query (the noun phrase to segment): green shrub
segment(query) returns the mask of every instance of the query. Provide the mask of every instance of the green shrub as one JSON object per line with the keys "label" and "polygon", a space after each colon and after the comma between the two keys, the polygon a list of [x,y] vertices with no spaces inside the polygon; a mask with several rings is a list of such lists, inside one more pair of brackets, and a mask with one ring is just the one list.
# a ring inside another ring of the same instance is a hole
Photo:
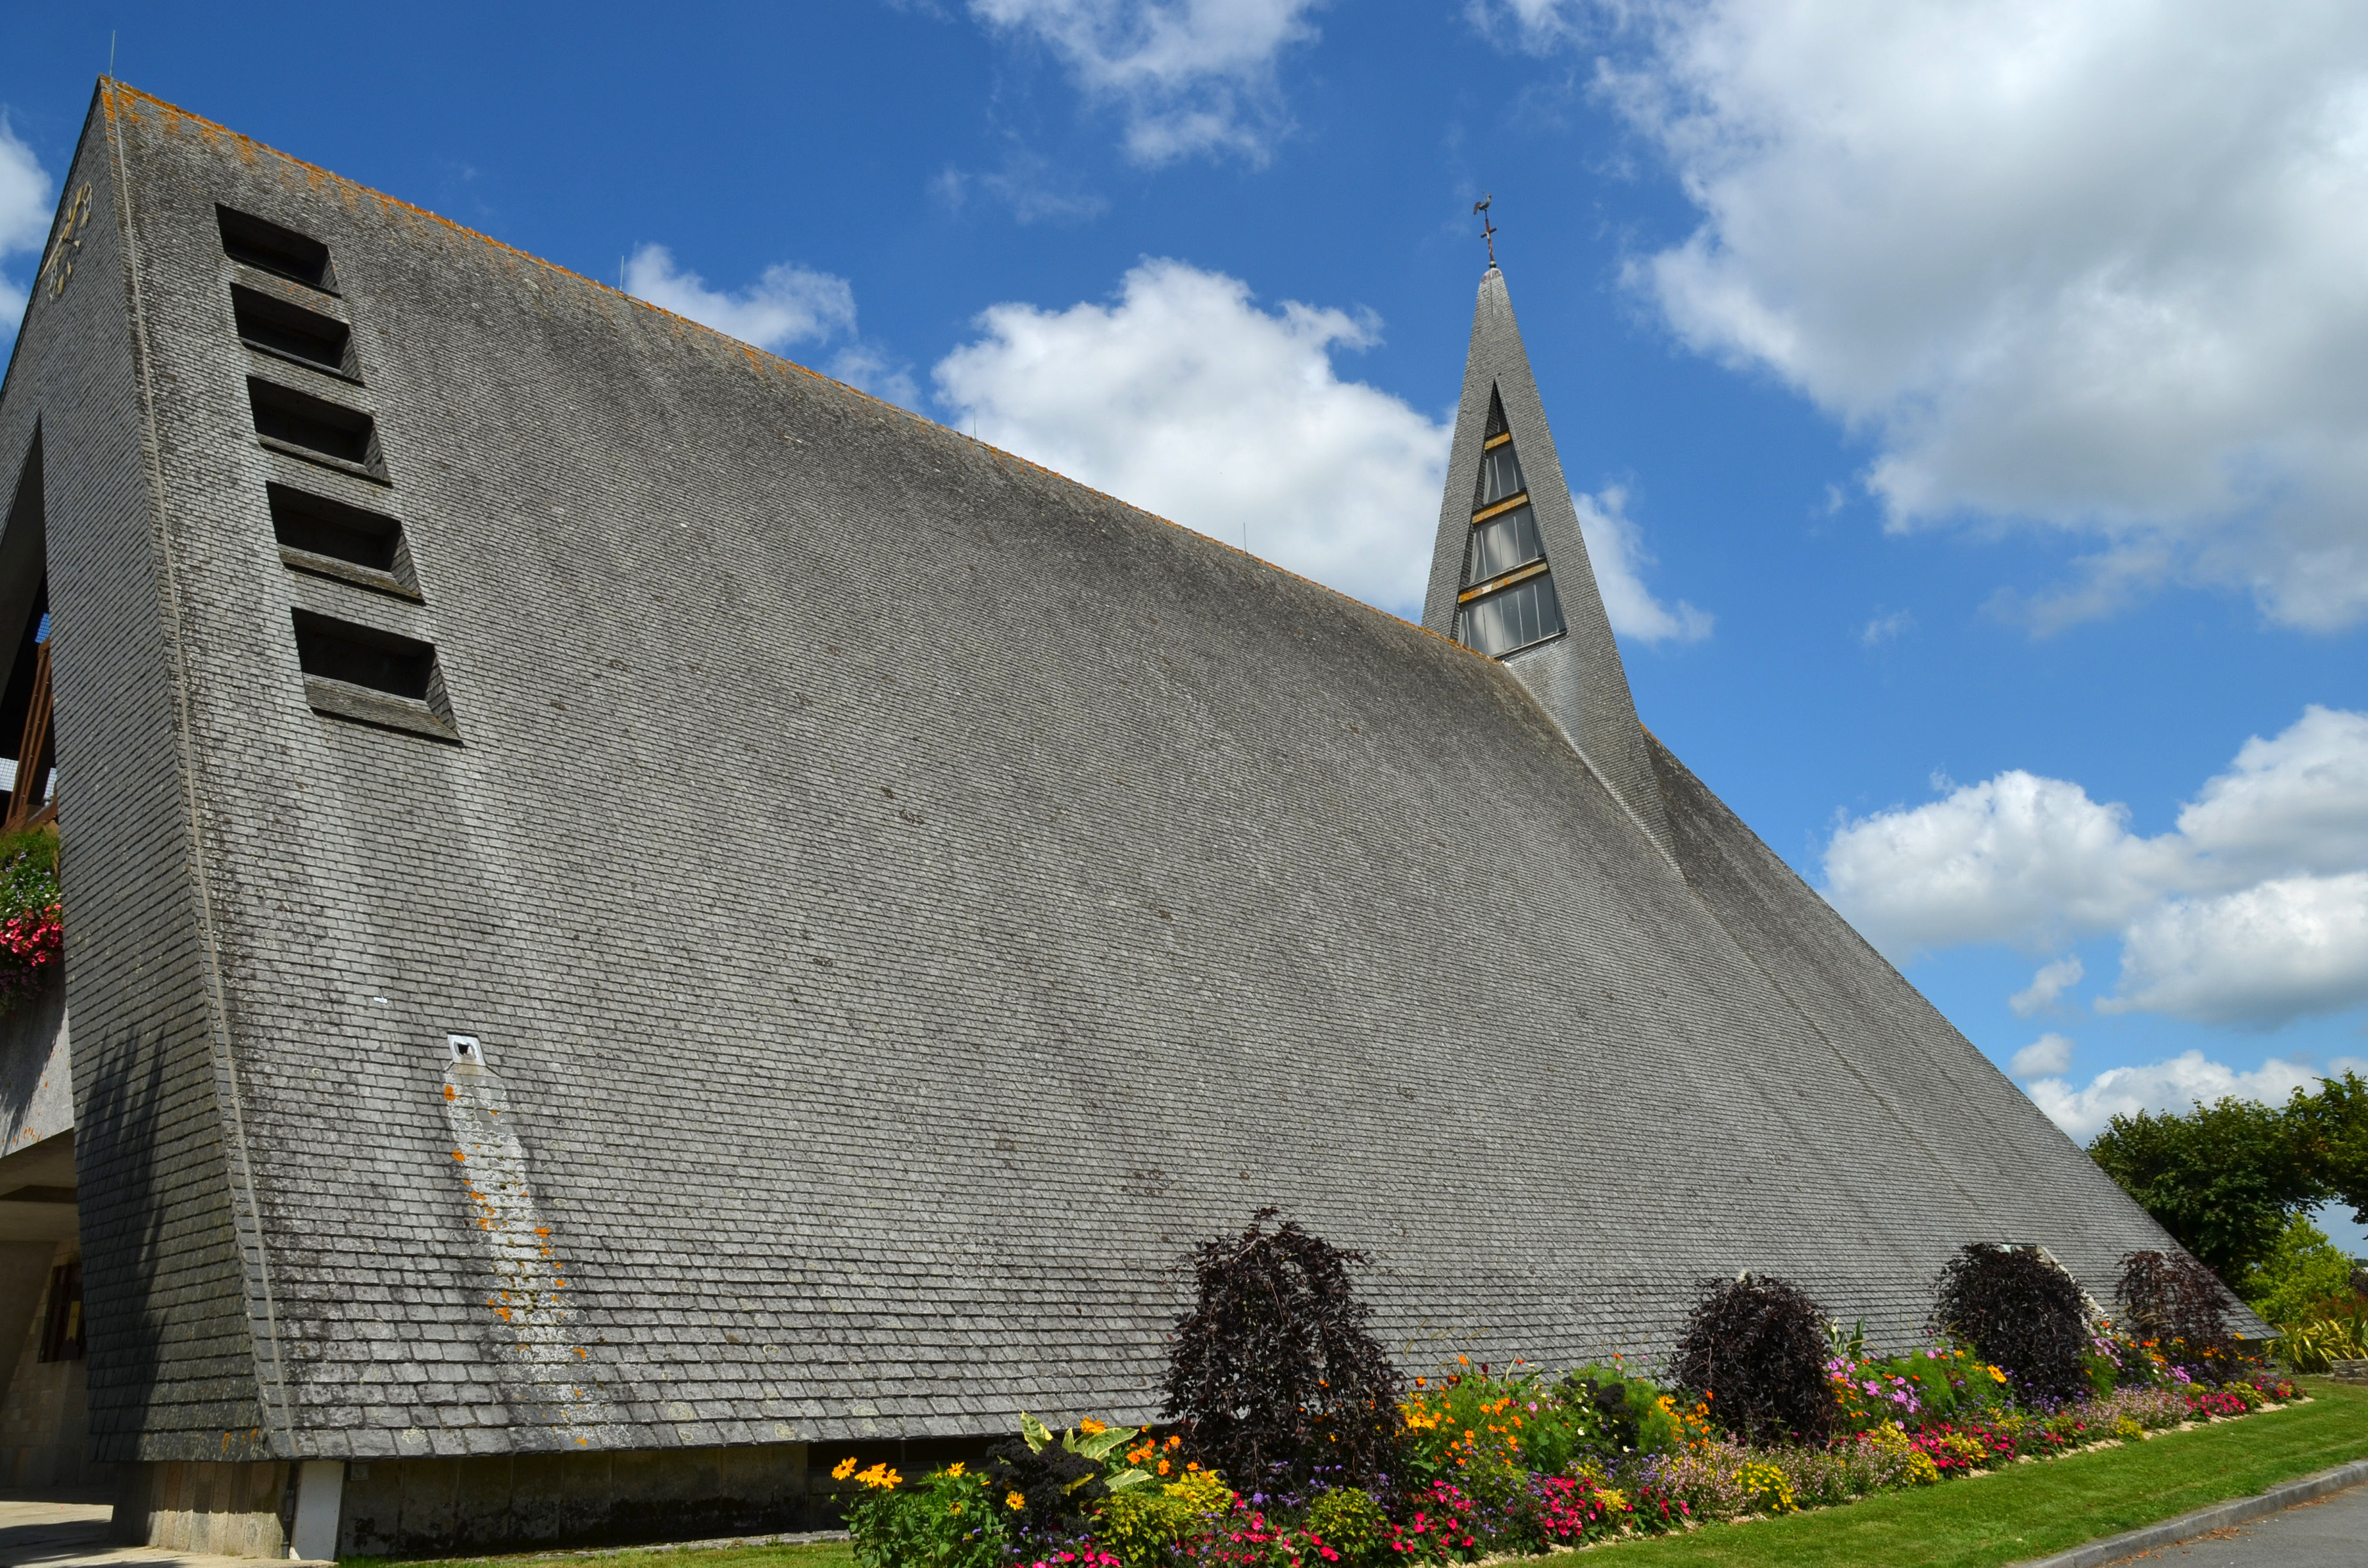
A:
{"label": "green shrub", "polygon": [[1343,1568],[1360,1568],[1385,1558],[1390,1537],[1389,1521],[1377,1501],[1360,1488],[1341,1488],[1319,1494],[1306,1511],[1306,1531],[1338,1553]]}
{"label": "green shrub", "polygon": [[1163,1490],[1139,1489],[1116,1494],[1102,1506],[1093,1528],[1096,1540],[1129,1568],[1156,1568],[1167,1562],[1174,1545],[1201,1529],[1205,1513],[1191,1502]]}

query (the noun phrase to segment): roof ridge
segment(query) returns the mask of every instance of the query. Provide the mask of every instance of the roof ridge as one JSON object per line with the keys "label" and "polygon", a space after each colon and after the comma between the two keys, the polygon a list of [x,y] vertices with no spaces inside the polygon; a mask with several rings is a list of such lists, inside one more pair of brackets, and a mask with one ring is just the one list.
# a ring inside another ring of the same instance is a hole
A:
{"label": "roof ridge", "polygon": [[801,363],[778,355],[569,267],[524,250],[438,213],[284,152],[114,78],[101,75],[97,89],[111,117],[121,100],[150,106],[170,117],[193,123],[209,135],[225,137],[390,206],[425,217],[450,230],[730,344],[748,357],[770,360],[831,384],[895,414],[1062,481],[1236,554],[1261,568],[1316,588],[1362,610],[1418,631],[1473,657],[1481,655],[1414,619],[1390,612],[1199,529],[1193,528],[884,399]]}

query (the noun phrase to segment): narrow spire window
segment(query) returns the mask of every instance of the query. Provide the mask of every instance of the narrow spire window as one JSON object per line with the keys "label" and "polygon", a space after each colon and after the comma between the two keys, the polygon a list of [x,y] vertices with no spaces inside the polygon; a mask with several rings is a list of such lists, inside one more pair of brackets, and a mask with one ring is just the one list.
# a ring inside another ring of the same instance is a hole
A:
{"label": "narrow spire window", "polygon": [[1456,641],[1493,658],[1560,636],[1565,624],[1534,509],[1531,503],[1500,400],[1493,393],[1476,479],[1473,521],[1455,627]]}

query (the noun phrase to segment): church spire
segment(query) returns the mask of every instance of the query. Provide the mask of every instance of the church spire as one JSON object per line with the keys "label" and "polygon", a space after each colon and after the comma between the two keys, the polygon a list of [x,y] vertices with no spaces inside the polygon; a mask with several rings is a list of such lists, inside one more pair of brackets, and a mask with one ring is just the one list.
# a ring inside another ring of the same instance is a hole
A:
{"label": "church spire", "polygon": [[1501,662],[1532,694],[1650,835],[1667,848],[1673,847],[1667,816],[1622,663],[1588,559],[1575,506],[1560,468],[1501,272],[1492,261],[1480,287],[1424,615],[1424,626]]}

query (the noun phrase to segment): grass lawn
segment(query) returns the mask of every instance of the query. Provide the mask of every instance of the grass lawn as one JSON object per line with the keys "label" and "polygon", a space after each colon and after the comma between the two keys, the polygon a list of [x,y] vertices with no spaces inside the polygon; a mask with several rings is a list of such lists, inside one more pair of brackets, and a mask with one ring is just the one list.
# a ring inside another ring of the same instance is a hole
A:
{"label": "grass lawn", "polygon": [[[1883,1494],[1845,1506],[1736,1526],[1713,1524],[1683,1535],[1623,1542],[1600,1550],[1602,1568],[1654,1568],[1665,1562],[1723,1568],[1989,1568],[2071,1548],[2091,1539],[2146,1525],[2356,1459],[2368,1458],[2368,1389],[2307,1379],[2313,1403],[2112,1449],[2089,1450],[1908,1492]],[[845,1542],[804,1546],[541,1555],[453,1564],[454,1568],[851,1568],[853,1557]]]}
{"label": "grass lawn", "polygon": [[1685,1535],[1618,1544],[1604,1560],[1607,1568],[1655,1568],[1663,1563],[1742,1568],[1781,1563],[1791,1568],[1988,1568],[2064,1551],[2088,1540],[2147,1525],[2357,1459],[2368,1458],[2368,1389],[2302,1379],[2314,1402],[2187,1431],[2170,1431],[2123,1448],[2084,1451],[1908,1492],[1882,1494],[1845,1506],[1736,1526],[1711,1525]]}

